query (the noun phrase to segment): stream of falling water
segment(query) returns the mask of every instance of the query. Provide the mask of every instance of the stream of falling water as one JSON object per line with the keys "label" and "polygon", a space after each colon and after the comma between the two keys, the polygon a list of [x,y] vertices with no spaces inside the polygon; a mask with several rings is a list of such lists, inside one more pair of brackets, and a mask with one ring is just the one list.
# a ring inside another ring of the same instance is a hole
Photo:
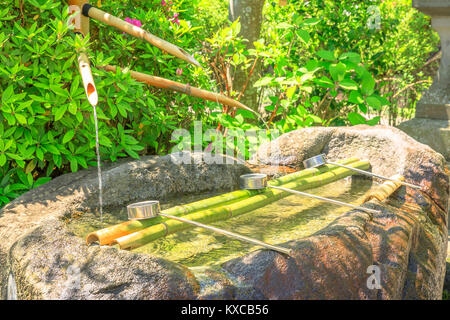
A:
{"label": "stream of falling water", "polygon": [[94,122],[95,126],[96,138],[96,146],[97,166],[98,181],[99,187],[99,207],[100,215],[101,219],[99,220],[103,221],[103,204],[102,193],[103,189],[102,182],[101,161],[100,155],[99,144],[99,140],[98,121],[97,114],[95,105],[94,107],[93,105]]}

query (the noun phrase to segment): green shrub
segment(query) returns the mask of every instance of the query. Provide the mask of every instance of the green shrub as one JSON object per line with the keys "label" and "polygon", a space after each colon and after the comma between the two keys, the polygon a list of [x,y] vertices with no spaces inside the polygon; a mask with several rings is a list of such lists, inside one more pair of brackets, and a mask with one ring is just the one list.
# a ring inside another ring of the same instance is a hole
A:
{"label": "green shrub", "polygon": [[[0,0],[0,70],[0,87],[1,101],[0,126],[0,206],[24,192],[45,182],[62,173],[95,165],[95,134],[92,108],[87,101],[77,68],[77,51],[87,51],[94,65],[112,64],[176,80],[209,89],[213,84],[200,68],[196,69],[150,45],[114,29],[91,20],[91,39],[82,39],[69,29],[67,5],[58,0],[17,0],[13,2]],[[143,153],[151,154],[167,152],[171,132],[177,126],[189,126],[191,120],[204,118],[205,103],[190,97],[151,88],[130,78],[128,74],[106,72],[93,66],[93,73],[99,96],[97,111],[99,120],[100,149],[103,160],[115,161],[119,157],[130,156],[136,158]],[[163,7],[160,1],[109,1],[101,8],[123,18],[128,17],[141,20],[144,28],[167,40],[194,53],[200,51],[199,44],[192,35],[205,31],[191,25],[184,20],[183,13],[175,4],[169,8]],[[176,12],[180,13],[180,26],[169,19]],[[182,75],[176,75],[177,67],[183,70]]]}

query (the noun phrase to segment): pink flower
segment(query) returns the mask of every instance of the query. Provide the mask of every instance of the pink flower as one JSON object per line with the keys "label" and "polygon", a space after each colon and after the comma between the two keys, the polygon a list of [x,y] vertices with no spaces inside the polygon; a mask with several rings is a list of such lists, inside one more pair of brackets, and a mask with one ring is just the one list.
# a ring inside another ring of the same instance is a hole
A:
{"label": "pink flower", "polygon": [[137,19],[132,19],[131,23],[136,26],[139,27],[143,26],[142,25],[141,21]]}
{"label": "pink flower", "polygon": [[[136,19],[132,19],[128,17],[127,16],[124,20],[129,23],[135,26],[140,27],[142,26],[142,22],[140,20]],[[122,33],[125,34],[125,32]]]}
{"label": "pink flower", "polygon": [[161,3],[162,6],[166,6],[167,4],[165,0],[162,0]]}
{"label": "pink flower", "polygon": [[173,17],[172,18],[172,19],[176,19],[179,15],[179,13],[174,13]]}
{"label": "pink flower", "polygon": [[181,74],[182,76],[183,70],[182,68],[181,68],[177,68],[176,70],[176,74],[180,76]]}

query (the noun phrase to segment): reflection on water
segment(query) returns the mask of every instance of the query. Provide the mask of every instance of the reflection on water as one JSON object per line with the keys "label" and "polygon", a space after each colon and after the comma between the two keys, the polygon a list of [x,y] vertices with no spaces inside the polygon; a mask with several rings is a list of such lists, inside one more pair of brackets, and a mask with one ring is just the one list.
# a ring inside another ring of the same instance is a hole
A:
{"label": "reflection on water", "polygon": [[[321,201],[296,195],[292,195],[267,206],[228,220],[212,223],[211,225],[273,244],[280,244],[289,240],[298,239],[308,236],[323,228],[339,216],[350,209]],[[199,228],[195,228],[167,236],[134,250],[136,252],[148,253],[180,263],[190,267],[211,265],[218,265],[228,260],[240,256],[259,247]],[[306,192],[358,205],[362,203],[362,199],[369,193],[372,185],[370,180],[362,179],[344,179],[319,188],[311,189]],[[103,224],[93,215],[86,213],[75,219],[69,219],[69,227],[75,234],[84,237],[90,232],[106,226],[126,220],[126,208],[119,210],[109,210],[104,215]],[[214,195],[208,195],[183,197],[162,205],[162,208],[172,207],[177,204],[187,203]]]}

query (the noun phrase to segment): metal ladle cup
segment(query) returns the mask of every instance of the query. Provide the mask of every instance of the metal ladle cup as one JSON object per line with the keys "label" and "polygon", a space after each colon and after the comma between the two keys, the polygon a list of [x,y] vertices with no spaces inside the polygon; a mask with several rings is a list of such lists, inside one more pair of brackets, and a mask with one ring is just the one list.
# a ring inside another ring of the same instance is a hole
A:
{"label": "metal ladle cup", "polygon": [[367,176],[376,177],[380,179],[388,180],[393,181],[397,183],[417,189],[422,190],[422,187],[402,181],[379,175],[366,171],[348,166],[339,163],[331,162],[327,160],[325,154],[320,154],[310,158],[303,161],[304,166],[306,169],[310,168],[314,168],[325,165],[325,164],[329,164],[345,168],[362,174]]}
{"label": "metal ladle cup", "polygon": [[245,189],[254,190],[262,189],[267,187],[281,190],[287,192],[324,201],[339,205],[361,210],[370,213],[380,213],[380,211],[351,204],[310,194],[295,190],[285,188],[268,184],[267,179],[267,174],[255,173],[253,174],[245,174],[240,176],[240,183],[241,189]]}
{"label": "metal ladle cup", "polygon": [[268,244],[264,242],[228,231],[183,218],[162,213],[160,209],[159,201],[151,200],[152,201],[147,201],[131,204],[127,206],[128,218],[131,220],[137,220],[153,218],[160,216],[172,219],[211,231],[233,238],[243,241],[247,242],[289,255],[291,251],[290,249]]}

